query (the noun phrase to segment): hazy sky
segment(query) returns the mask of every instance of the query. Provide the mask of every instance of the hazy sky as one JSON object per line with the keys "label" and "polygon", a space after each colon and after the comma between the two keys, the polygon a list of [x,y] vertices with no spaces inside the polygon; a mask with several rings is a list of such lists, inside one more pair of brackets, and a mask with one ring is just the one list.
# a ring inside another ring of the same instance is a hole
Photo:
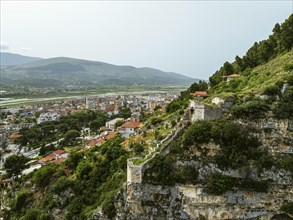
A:
{"label": "hazy sky", "polygon": [[1,51],[8,51],[33,56],[38,56],[46,58],[63,56],[101,61],[121,65],[132,65],[138,67],[151,67],[179,73],[197,78],[207,79],[213,73],[226,61],[232,61],[236,55],[243,55],[254,42],[267,38],[276,22],[282,23],[293,11],[293,1],[206,1],[55,1],[15,1],[1,0]]}

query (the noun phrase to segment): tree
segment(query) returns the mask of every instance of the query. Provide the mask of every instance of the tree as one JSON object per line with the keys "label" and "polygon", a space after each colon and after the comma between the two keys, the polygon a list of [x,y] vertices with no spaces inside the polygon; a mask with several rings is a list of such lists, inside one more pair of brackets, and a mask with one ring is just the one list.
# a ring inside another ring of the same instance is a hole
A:
{"label": "tree", "polygon": [[125,118],[126,119],[130,117],[131,117],[131,109],[126,107],[123,107],[119,109],[119,117]]}
{"label": "tree", "polygon": [[81,136],[80,135],[80,131],[79,133],[77,130],[70,130],[66,132],[64,136],[64,142],[67,142],[65,143],[72,146],[75,145],[77,142],[77,137]]}
{"label": "tree", "polygon": [[97,130],[104,125],[103,121],[99,120],[101,119],[97,119],[91,122],[90,123],[90,129],[93,131]]}
{"label": "tree", "polygon": [[115,128],[117,128],[121,126],[124,122],[125,121],[119,120],[115,123]]}
{"label": "tree", "polygon": [[200,80],[198,83],[194,83],[189,87],[187,91],[189,92],[187,93],[194,93],[196,91],[206,91],[208,88],[208,84],[204,81]]}
{"label": "tree", "polygon": [[25,164],[30,160],[22,155],[13,155],[9,157],[8,157],[5,162],[4,167],[6,169],[8,176],[16,176],[16,177],[21,174],[22,170],[26,169],[29,166]]}
{"label": "tree", "polygon": [[33,178],[33,182],[39,187],[44,187],[48,185],[56,169],[57,168],[53,165],[47,165],[43,167],[42,168],[37,170],[34,174]]}
{"label": "tree", "polygon": [[230,75],[234,73],[234,69],[232,65],[231,63],[230,65],[230,63],[226,61],[223,66],[223,70],[221,71],[223,71],[223,75]]}

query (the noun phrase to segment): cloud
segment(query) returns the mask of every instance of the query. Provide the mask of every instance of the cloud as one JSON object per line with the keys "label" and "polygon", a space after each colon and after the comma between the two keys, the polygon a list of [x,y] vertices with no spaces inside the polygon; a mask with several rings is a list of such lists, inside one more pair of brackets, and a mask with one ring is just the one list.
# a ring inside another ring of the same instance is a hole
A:
{"label": "cloud", "polygon": [[6,42],[0,42],[0,48],[1,52],[3,50],[10,50],[10,47],[8,43]]}

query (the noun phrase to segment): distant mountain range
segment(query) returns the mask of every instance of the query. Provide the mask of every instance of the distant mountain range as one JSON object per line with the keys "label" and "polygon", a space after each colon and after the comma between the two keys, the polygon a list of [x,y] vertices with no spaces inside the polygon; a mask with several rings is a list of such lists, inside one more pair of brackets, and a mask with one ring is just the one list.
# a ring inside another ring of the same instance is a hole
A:
{"label": "distant mountain range", "polygon": [[131,66],[119,66],[101,62],[62,57],[46,59],[36,58],[7,53],[1,53],[1,67],[2,83],[12,85],[39,87],[82,87],[105,86],[148,86],[171,85],[188,85],[199,80],[171,72],[164,72],[156,69],[144,67],[145,68],[138,68]]}
{"label": "distant mountain range", "polygon": [[26,56],[15,54],[5,52],[1,52],[0,55],[0,63],[1,67],[3,65],[11,66],[23,64],[40,60],[43,58],[33,57]]}

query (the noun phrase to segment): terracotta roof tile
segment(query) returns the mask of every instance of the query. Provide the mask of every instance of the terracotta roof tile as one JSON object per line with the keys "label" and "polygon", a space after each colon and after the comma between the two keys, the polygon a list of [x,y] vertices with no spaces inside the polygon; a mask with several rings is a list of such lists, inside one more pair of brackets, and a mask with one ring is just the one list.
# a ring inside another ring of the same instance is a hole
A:
{"label": "terracotta roof tile", "polygon": [[54,163],[58,164],[63,162],[68,158],[59,158],[57,159],[52,161],[52,163]]}
{"label": "terracotta roof tile", "polygon": [[221,76],[224,78],[237,78],[241,76],[238,74],[231,74],[233,75]]}
{"label": "terracotta roof tile", "polygon": [[47,156],[43,158],[38,161],[40,163],[45,163],[49,161],[51,161],[55,159],[55,155],[51,154],[49,155],[47,155]]}
{"label": "terracotta roof tile", "polygon": [[57,151],[53,152],[54,154],[59,155],[66,153],[68,153],[64,150],[55,150]]}
{"label": "terracotta roof tile", "polygon": [[127,121],[129,122],[125,122],[120,128],[140,128],[144,126],[144,125],[138,122],[132,121]]}
{"label": "terracotta roof tile", "polygon": [[202,91],[197,91],[193,93],[190,94],[193,96],[210,96],[206,93],[208,92]]}

